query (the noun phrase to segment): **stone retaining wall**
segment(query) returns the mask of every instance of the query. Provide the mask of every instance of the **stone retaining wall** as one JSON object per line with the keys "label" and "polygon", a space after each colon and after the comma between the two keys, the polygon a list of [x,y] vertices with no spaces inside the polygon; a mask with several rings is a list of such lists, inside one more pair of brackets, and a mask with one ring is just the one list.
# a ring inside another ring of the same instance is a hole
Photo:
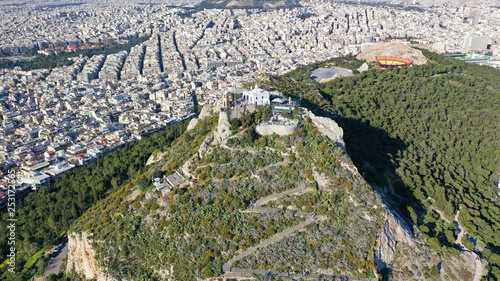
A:
{"label": "stone retaining wall", "polygon": [[271,135],[275,133],[281,136],[288,135],[289,135],[296,131],[298,128],[299,123],[297,122],[293,122],[290,124],[260,124],[256,126],[256,132],[261,135]]}

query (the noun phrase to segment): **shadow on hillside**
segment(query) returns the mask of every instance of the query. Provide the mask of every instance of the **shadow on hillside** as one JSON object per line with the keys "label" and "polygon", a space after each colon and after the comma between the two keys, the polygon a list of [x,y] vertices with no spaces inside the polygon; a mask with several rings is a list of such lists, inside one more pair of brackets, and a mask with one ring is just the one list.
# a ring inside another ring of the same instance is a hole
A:
{"label": "shadow on hillside", "polygon": [[398,152],[406,150],[407,145],[402,139],[390,137],[386,131],[371,126],[369,119],[365,122],[356,119],[346,118],[331,112],[308,101],[303,99],[302,102],[303,106],[309,108],[316,115],[330,118],[337,122],[339,126],[343,128],[344,134],[343,138],[346,145],[346,149],[355,166],[366,181],[373,187],[375,191],[385,199],[392,209],[393,213],[397,211],[405,220],[412,232],[415,224],[412,220],[407,206],[411,206],[416,212],[419,220],[423,218],[426,213],[425,209],[418,199],[415,197],[410,189],[399,177],[396,173],[393,161],[396,162]]}
{"label": "shadow on hillside", "polygon": [[[393,162],[393,157],[396,157],[399,151],[404,151],[408,146],[400,139],[391,137],[383,130],[370,126],[369,121],[365,122],[357,120],[332,116],[326,113],[337,122],[344,129],[344,140],[346,144],[346,149],[355,166],[363,177],[383,199],[384,202],[389,205],[388,210],[397,218],[404,220],[409,227],[409,231],[413,232],[414,225],[407,207],[410,206],[421,216],[424,214],[423,209],[419,202],[413,195],[409,187],[397,176]],[[390,268],[386,268],[381,271],[384,280],[389,280],[391,275]],[[387,266],[384,262],[379,261],[382,266]]]}
{"label": "shadow on hillside", "polygon": [[370,126],[369,121],[365,123],[358,120],[336,117],[335,120],[344,130],[344,139],[347,151],[358,170],[367,182],[371,184],[383,188],[374,188],[378,193],[389,201],[391,207],[403,215],[407,224],[413,229],[413,222],[410,218],[409,212],[407,207],[411,206],[416,210],[423,210],[418,200],[414,197],[410,189],[400,180],[396,174],[394,165],[392,161],[399,151],[405,150],[408,146],[400,139],[391,137],[383,130]]}

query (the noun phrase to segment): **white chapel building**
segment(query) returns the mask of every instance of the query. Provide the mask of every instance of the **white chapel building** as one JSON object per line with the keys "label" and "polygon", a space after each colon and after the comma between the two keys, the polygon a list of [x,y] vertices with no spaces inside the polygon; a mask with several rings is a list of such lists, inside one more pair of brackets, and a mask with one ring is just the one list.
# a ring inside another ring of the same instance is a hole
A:
{"label": "white chapel building", "polygon": [[243,99],[248,103],[246,104],[263,105],[269,105],[270,103],[270,94],[269,92],[262,89],[261,89],[256,85],[254,89],[248,91],[243,93]]}

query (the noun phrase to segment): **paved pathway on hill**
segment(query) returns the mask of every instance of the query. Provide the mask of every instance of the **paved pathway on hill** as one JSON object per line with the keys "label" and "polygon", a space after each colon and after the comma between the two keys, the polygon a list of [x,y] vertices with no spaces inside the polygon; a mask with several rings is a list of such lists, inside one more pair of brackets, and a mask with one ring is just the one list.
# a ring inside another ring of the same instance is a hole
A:
{"label": "paved pathway on hill", "polygon": [[[249,248],[245,251],[234,257],[224,264],[223,265],[223,271],[232,277],[239,274],[269,274],[307,278],[332,277],[347,280],[362,280],[371,281],[376,279],[361,279],[356,277],[324,274],[319,275],[311,274],[293,274],[289,272],[282,272],[270,270],[232,268],[232,264],[256,252],[261,248],[266,247],[299,230],[314,222],[318,223],[326,218],[321,217],[317,217],[312,213],[307,212],[260,207],[259,206],[266,204],[271,201],[276,200],[287,195],[298,195],[315,190],[312,188],[307,186],[303,183],[299,183],[299,187],[262,198],[253,203],[250,209],[241,212],[256,212],[260,213],[271,212],[292,212],[297,215],[309,217],[305,221],[295,226],[291,227],[272,237],[263,241],[257,245]],[[232,151],[245,151],[251,153],[265,152],[269,153],[269,151],[259,149],[234,147],[223,144],[222,147]],[[258,171],[272,167],[286,165],[289,161],[288,155],[280,155],[285,156],[284,160],[260,169]]]}
{"label": "paved pathway on hill", "polygon": [[288,164],[289,162],[289,158],[285,156],[283,160],[267,166],[263,167],[259,169],[252,173],[258,174],[257,173],[263,170],[278,166],[284,166]]}
{"label": "paved pathway on hill", "polygon": [[67,243],[66,240],[61,246],[57,254],[53,259],[51,258],[45,270],[44,277],[44,278],[49,276],[51,274],[58,274],[60,268],[64,259],[65,259],[68,254],[68,250]]}
{"label": "paved pathway on hill", "polygon": [[289,153],[287,152],[283,152],[276,150],[277,149],[267,147],[266,149],[251,148],[247,148],[231,146],[226,144],[221,144],[221,147],[232,151],[245,151],[251,153],[265,152],[266,153],[274,153],[283,156],[289,156]]}
{"label": "paved pathway on hill", "polygon": [[260,149],[250,148],[246,148],[230,146],[226,144],[221,144],[221,147],[225,149],[227,149],[231,151],[245,151],[250,153],[267,152],[269,152],[268,151]]}
{"label": "paved pathway on hill", "polygon": [[462,238],[466,233],[464,229],[458,220],[458,219],[460,211],[459,209],[456,214],[453,222],[459,231],[459,233],[455,242],[458,246],[459,245],[463,252],[466,252],[472,255],[475,259],[475,268],[474,281],[480,281],[482,275],[484,271],[484,267],[481,258],[474,252],[465,247],[461,242]]}
{"label": "paved pathway on hill", "polygon": [[284,196],[288,195],[292,195],[296,194],[297,195],[305,193],[309,191],[313,191],[314,189],[309,187],[309,189],[303,182],[299,183],[299,187],[293,189],[287,190],[283,192],[271,195],[260,199],[256,201],[253,205],[255,206],[259,206],[264,205],[271,201],[276,200]]}
{"label": "paved pathway on hill", "polygon": [[276,194],[274,194],[258,200],[253,204],[252,204],[251,208],[242,212],[275,212],[279,211],[292,212],[299,215],[308,216],[309,218],[305,221],[293,227],[289,228],[278,234],[270,238],[265,240],[259,244],[255,246],[248,249],[242,253],[233,258],[223,265],[223,270],[226,272],[231,272],[231,266],[234,262],[238,261],[251,254],[252,254],[262,247],[265,247],[271,244],[296,231],[301,229],[319,219],[312,213],[297,211],[284,210],[272,208],[257,207],[264,204],[270,201],[275,200],[283,196],[288,195],[307,192],[314,189],[307,187],[304,183],[300,183],[299,187]]}
{"label": "paved pathway on hill", "polygon": [[315,215],[312,213],[305,212],[301,211],[289,210],[276,208],[258,207],[254,207],[240,212],[245,213],[274,213],[278,212],[289,213],[299,216],[306,216],[311,217]]}
{"label": "paved pathway on hill", "polygon": [[299,230],[312,223],[315,222],[313,219],[309,218],[303,222],[293,227],[289,228],[278,234],[270,238],[265,240],[259,244],[253,247],[251,247],[242,253],[231,259],[223,265],[223,270],[226,272],[231,272],[231,267],[233,263],[238,261],[254,253],[259,249],[267,246],[273,243],[278,241],[288,235],[298,230]]}
{"label": "paved pathway on hill", "polygon": [[[262,198],[253,203],[250,208],[241,212],[256,212],[260,213],[271,212],[291,212],[300,216],[307,216],[308,218],[303,222],[295,226],[291,227],[272,237],[263,241],[257,245],[248,249],[231,259],[223,265],[223,270],[227,276],[233,278],[239,274],[271,274],[315,279],[323,277],[328,278],[337,278],[345,280],[360,280],[373,281],[377,279],[361,279],[356,277],[336,275],[320,274],[322,275],[310,274],[293,274],[289,272],[282,272],[270,270],[232,268],[232,264],[256,252],[260,249],[268,246],[293,233],[315,222],[318,223],[326,218],[326,216],[321,216],[317,217],[312,213],[290,210],[285,210],[273,208],[259,207],[262,205],[266,204],[271,201],[276,200],[284,196],[291,195],[298,195],[315,190],[312,188],[307,186],[303,183],[299,183],[299,187]],[[251,153],[262,152],[263,150],[247,148],[230,147],[226,145],[222,145],[225,149],[233,150],[246,151]],[[284,160],[265,167],[260,170],[265,169],[270,167],[286,165],[290,159],[286,156]]]}
{"label": "paved pathway on hill", "polygon": [[450,223],[448,219],[445,216],[443,212],[433,207],[432,208],[437,214],[438,212],[438,214],[442,220],[448,223]]}
{"label": "paved pathway on hill", "polygon": [[[283,160],[263,167],[258,169],[258,170],[252,172],[252,174],[256,174],[261,171],[264,170],[274,167],[279,166],[283,166],[289,163],[289,158],[285,156],[284,156]],[[220,164],[214,163],[210,163],[198,166],[197,169],[200,169],[209,166],[224,166],[235,165],[235,163],[231,162],[230,163]]]}

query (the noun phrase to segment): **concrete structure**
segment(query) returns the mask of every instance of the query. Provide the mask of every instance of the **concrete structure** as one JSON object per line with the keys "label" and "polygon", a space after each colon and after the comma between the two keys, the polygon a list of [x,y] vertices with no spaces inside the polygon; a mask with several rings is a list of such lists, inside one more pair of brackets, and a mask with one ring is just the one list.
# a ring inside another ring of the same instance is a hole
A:
{"label": "concrete structure", "polygon": [[33,190],[38,190],[40,187],[48,185],[50,181],[50,176],[47,175],[43,173],[34,171],[30,171],[32,172],[28,172],[23,176],[21,178],[21,183],[26,184],[31,186]]}
{"label": "concrete structure", "polygon": [[465,35],[463,47],[465,50],[478,51],[482,50],[486,50],[488,46],[489,38],[488,36],[473,36],[467,35],[466,37]]}
{"label": "concrete structure", "polygon": [[256,132],[261,135],[268,135],[277,134],[282,136],[291,134],[297,130],[299,126],[298,120],[290,120],[286,118],[283,118],[279,115],[274,115],[267,121],[257,125],[256,128]]}
{"label": "concrete structure", "polygon": [[87,150],[86,147],[84,147],[78,144],[76,144],[71,146],[66,150],[66,151],[68,155],[75,155],[80,154],[86,151]]}
{"label": "concrete structure", "polygon": [[256,84],[255,88],[247,92],[243,93],[243,99],[245,100],[247,104],[251,104],[260,106],[261,105],[269,105],[270,103],[270,93],[262,89],[260,89]]}
{"label": "concrete structure", "polygon": [[72,169],[76,166],[72,164],[70,164],[67,162],[61,162],[50,166],[49,165],[49,169],[45,170],[44,172],[48,174],[54,178],[56,178],[60,177],[63,173]]}
{"label": "concrete structure", "polygon": [[378,65],[385,67],[392,66],[404,66],[411,65],[413,62],[410,60],[401,58],[385,57],[376,57],[376,58]]}

